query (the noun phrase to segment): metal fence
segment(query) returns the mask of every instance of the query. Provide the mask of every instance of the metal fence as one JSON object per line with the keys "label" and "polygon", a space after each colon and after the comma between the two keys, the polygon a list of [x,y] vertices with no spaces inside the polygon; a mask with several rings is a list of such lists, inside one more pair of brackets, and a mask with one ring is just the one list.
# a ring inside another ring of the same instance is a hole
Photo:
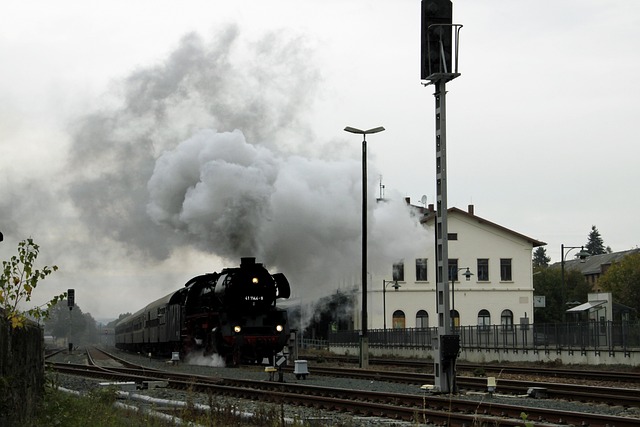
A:
{"label": "metal fence", "polygon": [[[515,350],[541,350],[546,352],[567,350],[572,351],[584,351],[589,350],[614,352],[618,351],[627,352],[633,350],[640,350],[640,323],[621,323],[593,321],[589,322],[556,324],[467,326],[454,328],[454,333],[460,334],[462,350],[496,349]],[[437,328],[375,329],[368,331],[369,346],[381,348],[416,348],[431,350],[432,340],[438,336]],[[330,346],[359,346],[360,330],[330,332],[328,341]]]}
{"label": "metal fence", "polygon": [[300,339],[300,348],[307,350],[311,349],[314,350],[329,350],[329,344],[327,340],[311,339]]}

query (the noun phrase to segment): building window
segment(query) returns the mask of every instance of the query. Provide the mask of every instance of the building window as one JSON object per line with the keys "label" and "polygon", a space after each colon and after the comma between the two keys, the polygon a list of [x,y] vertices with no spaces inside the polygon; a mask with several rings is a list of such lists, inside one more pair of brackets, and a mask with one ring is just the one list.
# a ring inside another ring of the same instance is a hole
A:
{"label": "building window", "polygon": [[458,281],[458,259],[451,259],[451,257],[448,261],[448,275],[449,281]]}
{"label": "building window", "polygon": [[479,259],[481,258],[477,259],[477,280],[480,281],[489,281],[489,259]]}
{"label": "building window", "polygon": [[405,262],[401,261],[400,262],[394,263],[392,269],[392,277],[394,281],[404,281],[404,263]]}
{"label": "building window", "polygon": [[447,239],[453,241],[457,241],[458,239],[458,234],[456,233],[448,233],[447,235]]}
{"label": "building window", "polygon": [[392,321],[392,327],[395,329],[404,329],[406,326],[405,316],[404,312],[400,310],[396,310],[393,314]]}
{"label": "building window", "polygon": [[427,281],[427,258],[417,258],[416,261],[416,281]]}
{"label": "building window", "polygon": [[503,310],[501,314],[501,323],[503,330],[512,330],[513,328],[513,314],[511,310]]}
{"label": "building window", "polygon": [[512,260],[510,259],[500,259],[500,269],[501,281],[512,281]]}
{"label": "building window", "polygon": [[428,328],[429,326],[429,317],[427,311],[423,310],[419,310],[416,315],[416,327],[419,328]]}
{"label": "building window", "polygon": [[488,310],[484,309],[479,311],[478,316],[478,321],[477,319],[479,331],[480,330],[488,330],[490,327],[491,323],[490,314]]}

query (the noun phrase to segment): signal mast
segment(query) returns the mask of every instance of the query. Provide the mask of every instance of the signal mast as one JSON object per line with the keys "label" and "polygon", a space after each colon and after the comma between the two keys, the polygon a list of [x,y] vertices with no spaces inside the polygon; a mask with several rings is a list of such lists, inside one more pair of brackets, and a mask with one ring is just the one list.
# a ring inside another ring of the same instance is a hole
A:
{"label": "signal mast", "polygon": [[421,0],[421,80],[425,86],[433,84],[435,88],[435,132],[436,166],[436,300],[438,327],[438,337],[433,339],[434,359],[434,391],[442,393],[457,393],[456,374],[456,361],[460,348],[460,336],[454,333],[451,320],[449,289],[447,205],[446,118],[446,83],[460,76],[458,69],[458,55],[459,35],[462,25],[452,23],[452,2],[448,0]]}

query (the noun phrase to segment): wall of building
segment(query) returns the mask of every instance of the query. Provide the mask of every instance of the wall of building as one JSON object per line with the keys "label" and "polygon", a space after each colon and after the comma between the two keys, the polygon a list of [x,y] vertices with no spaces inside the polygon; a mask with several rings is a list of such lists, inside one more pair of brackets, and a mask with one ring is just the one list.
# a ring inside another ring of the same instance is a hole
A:
{"label": "wall of building", "polygon": [[[561,351],[551,350],[547,352],[543,350],[511,350],[501,349],[487,350],[462,350],[458,359],[458,363],[472,363],[476,364],[512,362],[523,363],[548,363],[568,365],[619,365],[640,366],[640,350],[611,352],[591,349],[583,351],[577,350],[571,351],[567,350]],[[369,347],[370,357],[392,357],[412,358],[433,360],[434,351],[415,348],[407,348]],[[358,355],[358,348],[354,346],[335,346],[331,345],[330,350],[333,354],[344,355]]]}
{"label": "wall of building", "polygon": [[[462,212],[454,212],[448,214],[449,234],[454,233],[458,239],[449,241],[449,258],[458,260],[458,268],[468,268],[473,274],[468,282],[463,275],[464,270],[458,273],[459,280],[452,285],[451,306],[460,313],[460,326],[477,325],[479,311],[484,309],[490,312],[490,324],[500,324],[503,310],[511,310],[513,324],[519,324],[522,318],[533,319],[532,241],[524,236]],[[393,327],[393,313],[398,310],[405,313],[405,327],[409,328],[421,326],[416,323],[416,315],[421,309],[428,313],[428,326],[437,326],[437,319],[435,295],[436,283],[435,245],[430,245],[410,259],[404,259],[404,280],[399,281],[399,290],[394,290],[393,283],[387,285],[383,292],[383,281],[392,280],[392,265],[396,260],[389,260],[388,273],[384,276],[372,276],[368,285],[368,329],[383,329],[386,320],[387,329]],[[489,281],[479,281],[477,273],[477,258],[489,258]],[[416,258],[427,258],[427,281],[416,282]],[[500,280],[500,258],[512,259],[512,280]],[[356,328],[360,328],[359,322],[361,307],[360,294],[354,312]],[[425,228],[425,232],[433,236],[433,231]]]}
{"label": "wall of building", "polygon": [[[531,243],[511,232],[491,226],[472,217],[459,214],[449,216],[449,233],[457,233],[457,240],[449,241],[449,259],[458,258],[458,267],[469,267],[474,276],[468,282],[459,274],[460,282],[454,285],[456,294],[455,305],[460,315],[461,325],[473,325],[477,323],[477,314],[482,308],[490,311],[492,324],[499,324],[502,310],[512,310],[514,323],[518,323],[520,318],[531,317],[533,312],[533,288],[531,260],[533,247]],[[478,281],[477,270],[477,261],[480,257],[489,259],[489,281]],[[500,269],[501,258],[512,260],[512,280],[501,280]]]}

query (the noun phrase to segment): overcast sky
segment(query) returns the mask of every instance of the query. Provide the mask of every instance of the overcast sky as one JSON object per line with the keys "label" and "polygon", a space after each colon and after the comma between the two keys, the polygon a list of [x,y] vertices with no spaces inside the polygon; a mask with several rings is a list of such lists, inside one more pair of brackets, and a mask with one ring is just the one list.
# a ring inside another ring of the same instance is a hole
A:
{"label": "overcast sky", "polygon": [[[343,131],[345,125],[365,129],[383,125],[387,131],[369,137],[369,197],[379,196],[380,176],[388,199],[435,202],[434,87],[420,85],[420,4],[419,0],[235,1],[126,1],[95,2],[60,0],[54,3],[24,0],[0,5],[0,228],[6,239],[0,245],[0,257],[5,260],[15,252],[18,241],[31,236],[41,245],[41,263],[57,264],[61,270],[41,284],[36,302],[73,286],[81,308],[99,318],[115,317],[178,288],[193,275],[238,264],[238,257],[251,255],[289,276],[299,298],[315,298],[360,270],[361,138]],[[454,22],[463,24],[459,56],[461,76],[448,84],[447,106],[449,205],[464,209],[474,203],[476,215],[543,242],[553,262],[560,261],[560,246],[583,246],[593,224],[613,251],[632,249],[639,244],[638,100],[640,96],[640,2],[625,0],[455,0]],[[433,240],[408,238],[415,230],[413,222],[396,220],[404,214],[401,205],[372,206],[372,273],[384,274],[390,256],[401,258]]]}

